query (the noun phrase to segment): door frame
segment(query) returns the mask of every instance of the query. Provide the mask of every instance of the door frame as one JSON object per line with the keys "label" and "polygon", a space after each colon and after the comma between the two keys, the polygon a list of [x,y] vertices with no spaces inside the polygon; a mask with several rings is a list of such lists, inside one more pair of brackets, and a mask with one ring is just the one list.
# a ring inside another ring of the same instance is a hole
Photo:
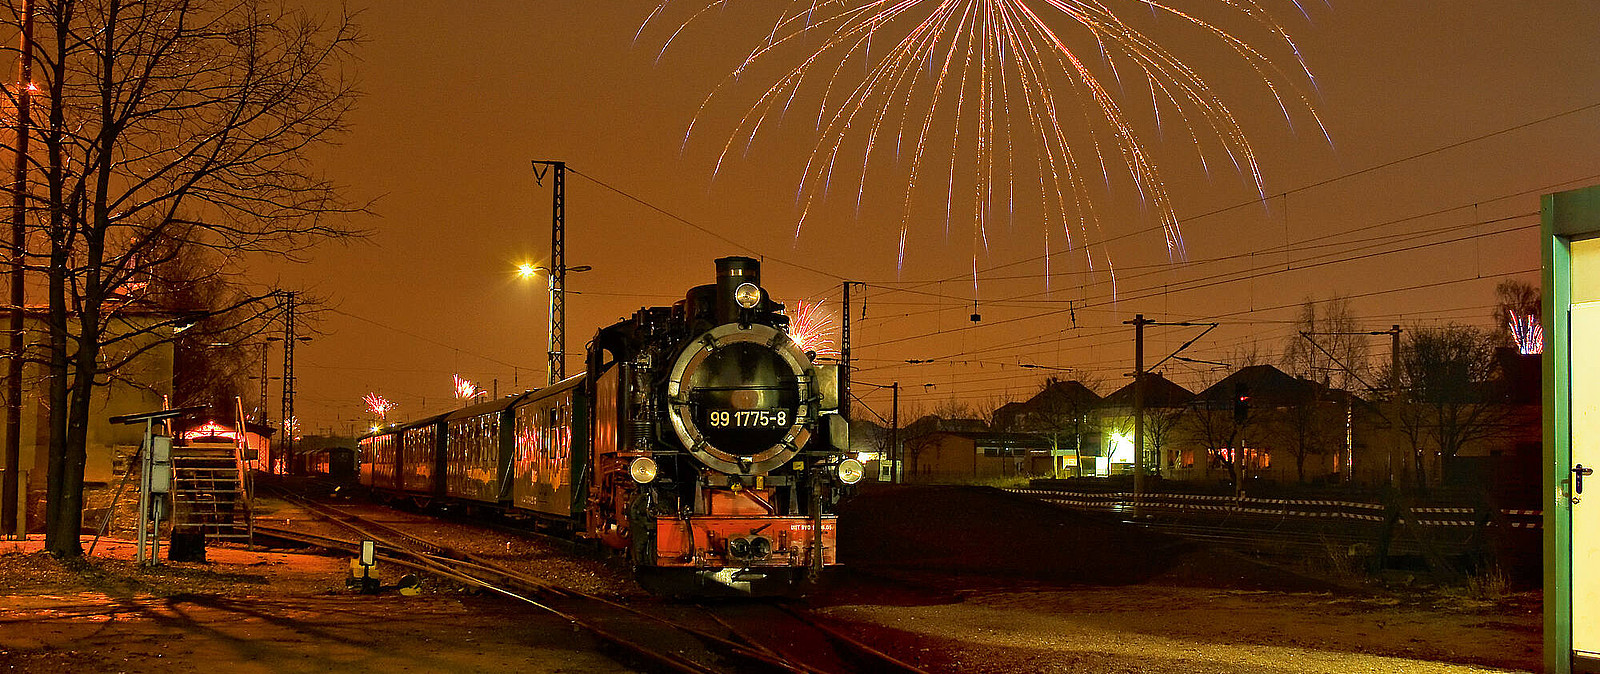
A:
{"label": "door frame", "polygon": [[[1543,516],[1544,654],[1545,670],[1551,674],[1569,674],[1574,671],[1572,608],[1573,553],[1571,523],[1571,410],[1570,313],[1572,302],[1571,242],[1600,236],[1600,185],[1542,196],[1542,322],[1546,335],[1546,347],[1542,356]],[[1577,663],[1581,672],[1600,663]]]}

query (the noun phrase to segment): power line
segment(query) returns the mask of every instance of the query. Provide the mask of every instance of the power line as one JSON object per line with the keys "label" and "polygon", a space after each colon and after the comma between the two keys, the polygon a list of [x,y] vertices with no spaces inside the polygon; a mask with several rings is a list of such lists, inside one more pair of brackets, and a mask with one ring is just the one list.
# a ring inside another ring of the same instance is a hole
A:
{"label": "power line", "polygon": [[[1575,108],[1479,135],[1427,150],[1290,189],[1273,196],[1257,198],[1179,219],[1179,224],[1203,219],[1242,208],[1264,204],[1273,199],[1281,198],[1433,155],[1565,117],[1600,108],[1600,100]],[[1078,249],[1100,246],[1131,237],[1165,231],[1165,225],[1157,225],[1110,237],[1097,242],[1087,242],[1077,247]],[[1072,251],[1047,252],[1042,255],[990,267],[982,271],[990,271],[1041,260],[1054,255]],[[939,280],[944,282],[962,280],[968,277],[964,274]],[[1592,177],[1574,180],[1588,180]]]}
{"label": "power line", "polygon": [[[1502,234],[1526,227],[1518,226],[1487,233],[1474,234],[1390,250],[1371,252],[1348,257],[1321,261],[1287,268],[1278,267],[1275,263],[1269,267],[1265,265],[1250,269],[1222,273],[1187,281],[1179,287],[1166,286],[1160,289],[1160,293],[1184,292],[1203,289],[1231,283],[1253,280],[1285,273],[1310,270],[1322,267],[1418,250],[1425,248]],[[949,330],[897,338],[864,345],[860,348],[868,348],[922,339],[936,335],[958,333],[1023,321],[1060,315],[1073,309],[1055,309],[1020,317],[998,320],[985,325],[962,326]],[[1085,300],[1085,307],[1103,306],[1116,302],[1134,301],[1154,297],[1155,288],[1140,289],[1134,296],[1113,296],[1092,300]],[[1470,224],[1486,224],[1490,222],[1529,216],[1533,214],[1521,215]]]}
{"label": "power line", "polygon": [[491,357],[462,349],[458,346],[442,342],[402,329],[382,323],[372,319],[357,315],[338,309],[328,309],[328,311],[371,324],[378,327],[411,337],[420,341],[433,345],[462,352],[489,362],[515,369],[532,369],[525,365],[516,365]]}
{"label": "power line", "polygon": [[768,260],[823,276],[836,281],[842,281],[846,278],[837,274],[775,256],[765,254],[749,245],[734,240],[705,226],[701,225],[653,204],[624,190],[570,166],[567,170],[665,217],[750,253],[759,256],[764,261]]}

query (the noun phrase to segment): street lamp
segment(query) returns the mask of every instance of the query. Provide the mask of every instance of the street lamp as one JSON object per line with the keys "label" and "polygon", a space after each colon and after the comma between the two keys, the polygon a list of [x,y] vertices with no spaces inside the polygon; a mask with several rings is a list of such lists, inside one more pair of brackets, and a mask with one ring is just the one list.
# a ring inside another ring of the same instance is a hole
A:
{"label": "street lamp", "polygon": [[565,297],[565,274],[569,272],[577,273],[592,270],[590,265],[579,265],[567,267],[558,266],[553,269],[547,266],[522,263],[516,268],[520,278],[531,278],[537,274],[547,275],[550,303],[548,339],[548,384],[555,384],[565,377]]}

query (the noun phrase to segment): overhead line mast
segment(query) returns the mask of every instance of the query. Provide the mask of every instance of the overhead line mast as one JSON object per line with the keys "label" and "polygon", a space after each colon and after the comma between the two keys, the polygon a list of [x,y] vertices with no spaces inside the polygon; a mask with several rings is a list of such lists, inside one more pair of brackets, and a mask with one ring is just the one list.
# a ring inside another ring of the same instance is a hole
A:
{"label": "overhead line mast", "polygon": [[548,359],[548,383],[553,385],[565,378],[565,277],[566,273],[564,231],[566,164],[560,161],[534,160],[532,164],[537,182],[541,185],[545,175],[553,172],[552,213],[552,240],[550,268],[550,313]]}

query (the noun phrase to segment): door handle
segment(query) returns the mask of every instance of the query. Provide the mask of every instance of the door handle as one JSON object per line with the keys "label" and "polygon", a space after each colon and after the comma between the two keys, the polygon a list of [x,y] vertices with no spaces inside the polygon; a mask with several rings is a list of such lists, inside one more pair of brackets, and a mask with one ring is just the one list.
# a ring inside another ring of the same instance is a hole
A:
{"label": "door handle", "polygon": [[1575,474],[1575,494],[1581,495],[1583,491],[1583,478],[1594,473],[1594,469],[1586,467],[1580,463],[1570,470]]}

